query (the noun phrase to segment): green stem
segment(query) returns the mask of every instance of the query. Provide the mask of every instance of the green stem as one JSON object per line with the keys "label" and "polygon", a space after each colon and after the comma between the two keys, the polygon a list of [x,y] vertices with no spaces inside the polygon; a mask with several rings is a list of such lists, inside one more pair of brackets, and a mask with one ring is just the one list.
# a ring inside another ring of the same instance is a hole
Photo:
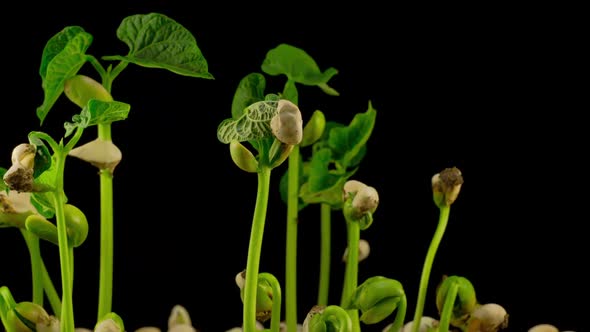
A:
{"label": "green stem", "polygon": [[71,266],[70,247],[68,243],[67,231],[65,219],[64,204],[65,206],[64,181],[64,172],[67,153],[55,151],[56,169],[56,178],[55,191],[53,196],[54,200],[55,213],[57,226],[61,276],[62,284],[62,309],[60,321],[61,328],[61,332],[73,332],[75,327],[74,322],[72,288],[72,279],[73,271],[71,271]]}
{"label": "green stem", "polygon": [[[113,245],[113,173],[107,169],[101,169],[99,173],[100,175],[100,236],[100,263],[99,286],[99,299],[97,320],[100,321],[104,316],[112,311],[112,303],[113,259],[114,252]],[[111,124],[98,124],[98,138],[107,141],[111,141]]]}
{"label": "green stem", "polygon": [[259,280],[263,280],[269,283],[272,289],[272,301],[273,299],[271,318],[271,325],[270,332],[279,332],[280,330],[281,317],[282,295],[281,291],[280,284],[276,278],[272,274],[263,272],[259,274]]}
{"label": "green stem", "polygon": [[246,272],[244,297],[243,322],[245,332],[256,332],[256,303],[257,285],[260,259],[264,229],[269,197],[271,168],[265,166],[261,166],[257,174],[258,178],[258,184],[257,195],[249,243]]}
{"label": "green stem", "polygon": [[321,237],[320,258],[320,273],[319,278],[318,303],[316,304],[325,306],[328,304],[329,288],[330,272],[331,250],[331,207],[329,204],[321,203],[320,206]]}
{"label": "green stem", "polygon": [[[344,284],[343,288],[343,292],[341,300],[341,306],[345,308],[349,308],[354,293],[358,285],[358,261],[360,234],[360,226],[358,222],[346,220],[347,230],[347,235],[348,239],[347,243],[348,247],[348,251],[346,263]],[[348,309],[347,311],[351,319],[353,328],[351,331],[360,332],[360,323],[358,313],[358,309]]]}
{"label": "green stem", "polygon": [[45,290],[45,293],[49,301],[52,308],[53,312],[56,317],[61,317],[61,305],[62,307],[61,301],[52,281],[45,265],[41,260],[42,276],[43,286]]}
{"label": "green stem", "polygon": [[299,191],[299,169],[300,149],[299,145],[295,145],[292,150],[288,158],[288,186],[287,201],[286,252],[286,276],[285,274],[286,296],[286,319],[287,330],[295,332],[297,325],[297,243]]}
{"label": "green stem", "polygon": [[407,298],[404,294],[401,298],[397,308],[397,311],[395,319],[393,323],[387,331],[388,332],[397,332],[401,331],[402,327],[403,327],[407,309]]}
{"label": "green stem", "polygon": [[413,321],[414,322],[412,332],[418,332],[424,308],[429,278],[435,255],[446,228],[448,222],[450,211],[450,206],[445,205],[441,205],[439,215],[438,225],[432,240],[424,263],[420,281],[418,298]]}
{"label": "green stem", "polygon": [[336,322],[338,329],[335,331],[342,332],[348,332],[352,331],[352,322],[347,312],[342,308],[338,306],[334,305],[330,305],[324,308],[323,314],[327,321]]}
{"label": "green stem", "polygon": [[39,306],[43,307],[43,303],[44,295],[43,290],[42,267],[42,260],[40,252],[39,238],[35,235],[25,229],[20,228],[20,231],[24,238],[27,245],[30,257],[32,277],[32,302],[39,305]]}
{"label": "green stem", "polygon": [[438,332],[448,332],[452,313],[454,308],[454,304],[457,297],[458,289],[459,288],[457,283],[453,283],[450,287],[446,295],[444,305],[443,303],[443,308],[442,312],[440,316],[439,328]]}

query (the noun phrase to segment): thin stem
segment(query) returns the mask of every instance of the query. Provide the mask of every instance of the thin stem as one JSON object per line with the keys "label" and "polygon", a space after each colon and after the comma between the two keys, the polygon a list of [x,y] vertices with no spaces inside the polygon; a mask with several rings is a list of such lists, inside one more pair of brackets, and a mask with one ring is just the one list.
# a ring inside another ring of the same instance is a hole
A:
{"label": "thin stem", "polygon": [[330,272],[331,250],[331,207],[329,204],[321,203],[320,206],[321,238],[320,257],[320,264],[319,287],[317,304],[326,306],[328,304],[329,290]]}
{"label": "thin stem", "polygon": [[287,201],[286,254],[286,273],[285,277],[286,291],[286,319],[287,330],[291,331],[295,331],[297,326],[297,236],[298,227],[299,181],[298,177],[299,173],[300,146],[295,144],[288,158],[288,188]]}
{"label": "thin stem", "polygon": [[446,205],[441,205],[439,215],[438,225],[432,240],[424,263],[420,281],[419,292],[413,322],[414,322],[412,332],[418,332],[423,312],[426,296],[430,273],[437,250],[446,228],[448,222],[450,211],[450,206]]}
{"label": "thin stem", "polygon": [[257,174],[258,180],[257,196],[255,206],[249,243],[246,272],[244,297],[243,322],[245,332],[256,332],[256,302],[257,286],[260,258],[262,246],[263,234],[265,224],[270,186],[270,181],[271,169],[266,166],[261,166]]}
{"label": "thin stem", "polygon": [[401,298],[397,308],[396,316],[394,321],[393,323],[387,331],[388,332],[399,332],[404,324],[407,308],[407,298],[405,294],[401,297]]}
{"label": "thin stem", "polygon": [[[113,238],[113,173],[107,169],[101,169],[99,173],[100,177],[100,220],[100,263],[99,286],[99,299],[97,320],[101,320],[104,316],[112,311],[113,255],[114,257]],[[98,137],[103,140],[107,141],[111,141],[111,124],[98,124]]]}
{"label": "thin stem", "polygon": [[[358,222],[347,220],[346,224],[347,226],[347,235],[348,239],[347,243],[348,247],[348,251],[346,263],[343,291],[341,302],[341,306],[345,308],[349,307],[355,290],[358,285],[358,261],[360,234],[360,226]],[[351,319],[353,328],[351,331],[360,332],[360,323],[358,313],[358,309],[348,309],[347,311]]]}
{"label": "thin stem", "polygon": [[271,325],[270,332],[279,332],[280,330],[281,317],[282,295],[281,291],[280,284],[276,278],[272,274],[263,272],[259,274],[259,280],[263,280],[269,283],[272,289],[272,299],[273,303],[272,306],[271,321]]}
{"label": "thin stem", "polygon": [[451,316],[454,308],[454,304],[457,297],[459,287],[457,283],[453,283],[450,287],[446,295],[444,305],[443,303],[443,308],[442,312],[440,316],[439,328],[439,332],[448,332]]}
{"label": "thin stem", "polygon": [[68,242],[64,208],[65,202],[65,196],[63,188],[64,182],[63,178],[65,166],[66,154],[60,151],[56,151],[56,176],[54,198],[55,213],[57,226],[61,276],[62,284],[62,309],[60,321],[61,328],[61,332],[73,332],[75,327],[74,322],[72,291],[72,278],[70,250]]}
{"label": "thin stem", "polygon": [[34,234],[26,230],[21,228],[20,231],[24,238],[27,245],[30,257],[32,277],[32,302],[39,305],[43,308],[43,301],[44,297],[43,290],[42,267],[42,259],[40,253],[40,249],[39,238]]}
{"label": "thin stem", "polygon": [[45,265],[43,261],[41,261],[42,275],[43,286],[45,290],[45,293],[49,301],[53,311],[55,317],[61,317],[61,305],[62,307],[61,301],[52,281]]}

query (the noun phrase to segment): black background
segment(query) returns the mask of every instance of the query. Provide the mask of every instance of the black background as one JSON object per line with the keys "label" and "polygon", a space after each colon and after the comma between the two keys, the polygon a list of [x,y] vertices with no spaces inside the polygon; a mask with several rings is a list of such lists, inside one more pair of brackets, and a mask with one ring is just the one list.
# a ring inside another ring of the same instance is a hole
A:
{"label": "black background", "polygon": [[[381,201],[372,226],[360,234],[371,243],[372,255],[359,266],[359,282],[374,274],[392,277],[403,283],[409,301],[407,320],[412,319],[422,264],[437,223],[438,212],[431,200],[430,178],[446,167],[459,166],[466,182],[451,212],[449,224],[434,263],[425,314],[435,316],[434,286],[443,274],[463,275],[473,282],[480,302],[502,303],[511,316],[509,331],[524,331],[537,323],[551,323],[563,329],[582,330],[587,272],[586,236],[581,226],[587,222],[587,122],[583,120],[588,105],[573,102],[581,94],[580,53],[585,39],[578,39],[581,25],[576,8],[530,7],[492,7],[350,4],[327,5],[298,3],[248,4],[154,1],[14,4],[3,22],[0,166],[9,168],[11,148],[25,141],[30,130],[42,130],[59,139],[63,134],[62,123],[79,111],[64,98],[57,102],[41,128],[34,111],[43,101],[39,68],[42,50],[47,40],[67,25],[80,25],[95,38],[87,53],[99,56],[127,53],[127,46],[116,38],[116,30],[124,16],[156,12],[170,16],[193,33],[215,80],[184,77],[162,70],[129,65],[113,83],[113,98],[131,104],[130,118],[113,124],[113,140],[124,154],[115,174],[115,252],[113,310],[122,316],[129,331],[149,324],[164,328],[172,305],[182,304],[190,311],[195,327],[203,331],[224,331],[241,323],[241,302],[233,276],[244,268],[256,192],[256,175],[242,172],[230,160],[228,148],[216,140],[216,126],[230,115],[232,97],[239,80],[249,73],[258,71],[267,51],[284,42],[308,51],[322,70],[333,67],[340,71],[329,84],[341,93],[338,97],[326,96],[318,87],[298,86],[303,117],[320,108],[329,119],[347,123],[371,103],[379,113],[367,154],[355,178],[377,188]],[[77,326],[93,327],[98,297],[99,183],[95,168],[71,158],[66,165],[65,189],[70,202],[85,211],[91,225],[88,241],[76,250],[74,300]],[[316,298],[319,239],[319,207],[311,206],[299,215],[299,314],[301,322]],[[286,206],[278,197],[278,180],[286,168],[274,170],[260,268],[284,281],[285,227]],[[30,276],[26,246],[15,228],[0,230],[0,284],[9,287],[18,302],[30,299]],[[330,302],[338,304],[344,265],[339,260],[345,245],[344,221],[339,213],[334,213],[332,287]],[[59,288],[59,264],[56,246],[42,245],[44,259]],[[285,77],[268,77],[268,92],[280,92]],[[94,139],[95,129],[85,131],[82,141]],[[380,331],[384,324],[362,329]],[[92,73],[90,64],[82,71]]]}

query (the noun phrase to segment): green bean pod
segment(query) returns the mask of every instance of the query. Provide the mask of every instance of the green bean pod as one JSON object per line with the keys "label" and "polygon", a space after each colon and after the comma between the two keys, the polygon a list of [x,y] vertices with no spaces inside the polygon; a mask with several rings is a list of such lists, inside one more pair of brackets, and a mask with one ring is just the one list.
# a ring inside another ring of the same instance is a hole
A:
{"label": "green bean pod", "polygon": [[84,75],[75,75],[65,81],[64,88],[64,92],[68,99],[83,109],[90,99],[96,99],[102,101],[114,101],[111,95],[100,83],[89,77]]}
{"label": "green bean pod", "polygon": [[16,304],[16,306],[7,312],[6,318],[7,332],[25,332],[48,331],[53,330],[59,323],[56,318],[49,315],[44,308],[39,305],[32,302],[25,301]]}
{"label": "green bean pod", "polygon": [[258,169],[258,162],[256,158],[250,150],[237,140],[232,140],[229,145],[231,157],[234,163],[241,169],[247,172],[256,173]]}
{"label": "green bean pod", "polygon": [[[69,204],[65,204],[64,208],[66,225],[69,244],[74,247],[78,247],[86,240],[88,233],[88,222],[84,213],[79,209],[73,205]],[[37,236],[41,239],[48,241],[54,244],[58,245],[57,227],[52,223],[40,215],[36,214],[26,217],[25,224],[26,229]]]}
{"label": "green bean pod", "polygon": [[300,146],[303,147],[308,146],[313,144],[320,139],[324,132],[325,131],[326,123],[325,115],[321,111],[317,110],[313,112],[311,117],[304,127],[303,130],[303,137]]}

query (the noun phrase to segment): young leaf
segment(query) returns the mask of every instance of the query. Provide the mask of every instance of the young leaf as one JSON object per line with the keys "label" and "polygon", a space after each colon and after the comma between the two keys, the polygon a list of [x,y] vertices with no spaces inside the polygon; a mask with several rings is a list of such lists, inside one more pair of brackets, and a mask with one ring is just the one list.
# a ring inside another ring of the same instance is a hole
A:
{"label": "young leaf", "polygon": [[238,119],[244,114],[244,110],[250,105],[259,101],[264,100],[264,92],[266,85],[265,77],[259,73],[251,73],[244,77],[240,82],[234,94],[231,113],[233,119]]}
{"label": "young leaf", "polygon": [[47,70],[49,64],[53,59],[53,58],[65,49],[69,41],[71,40],[77,35],[84,32],[83,28],[79,26],[68,26],[59,32],[49,39],[44,48],[42,55],[42,59],[39,71],[40,76],[44,80],[46,76]]}
{"label": "young leaf", "polygon": [[85,53],[92,42],[93,37],[81,28],[76,26],[67,27],[50,39],[44,48],[40,70],[40,74],[42,78],[42,87],[44,91],[44,100],[42,105],[37,108],[37,116],[40,120],[42,124],[47,114],[56,101],[63,92],[65,81],[77,74],[77,73],[87,60]]}
{"label": "young leaf", "polygon": [[34,172],[33,177],[36,178],[48,169],[49,169],[52,163],[52,157],[50,152],[41,139],[33,136],[29,136],[29,142],[36,147],[36,151],[34,163]]}
{"label": "young leaf", "polygon": [[374,127],[376,115],[376,111],[369,102],[368,110],[364,113],[356,114],[350,124],[346,127],[333,128],[329,133],[328,143],[333,152],[333,158],[339,162],[341,166],[345,168],[359,162],[359,153],[364,153],[363,149],[371,134]]}
{"label": "young leaf", "polygon": [[72,122],[67,122],[63,125],[66,130],[65,138],[67,137],[78,127],[86,128],[93,125],[106,124],[126,119],[130,110],[130,105],[126,103],[115,101],[102,101],[95,99],[88,100],[87,106],[82,109],[81,113],[72,117]]}
{"label": "young leaf", "polygon": [[277,111],[278,98],[274,95],[267,95],[265,100],[256,102],[246,108],[242,116],[237,119],[226,119],[222,121],[218,127],[217,134],[218,140],[226,144],[230,143],[233,140],[240,142],[252,140],[270,136],[272,133],[270,126],[270,121]]}
{"label": "young leaf", "polygon": [[[0,182],[0,191],[3,191],[8,192],[9,190],[9,189],[6,185],[3,180],[1,181]],[[3,178],[5,173],[6,173],[7,169],[0,167],[0,178]]]}
{"label": "young leaf", "polygon": [[267,53],[261,68],[267,74],[275,76],[283,74],[287,76],[288,80],[311,86],[319,86],[325,92],[331,95],[338,95],[338,92],[327,85],[328,81],[339,71],[332,66],[323,72],[320,71],[319,67],[313,58],[301,49],[288,44],[283,43],[268,52]]}
{"label": "young leaf", "polygon": [[282,97],[296,104],[298,104],[298,92],[295,81],[289,79],[285,84],[284,89],[283,87]]}
{"label": "young leaf", "polygon": [[144,67],[165,69],[181,75],[209,79],[214,79],[208,71],[208,64],[200,50],[193,35],[184,27],[172,19],[162,14],[156,13],[140,14],[127,17],[122,21],[117,31],[117,37],[128,45],[129,51],[127,56],[114,55],[101,57],[106,60],[117,60],[126,61]]}
{"label": "young leaf", "polygon": [[[31,203],[37,210],[42,216],[48,219],[53,218],[55,212],[53,200],[53,193],[41,192],[33,192],[31,195]],[[52,163],[51,167],[41,174],[35,179],[35,183],[42,184],[53,185],[57,176],[57,169],[54,165],[54,163]],[[67,201],[67,198],[64,200]]]}
{"label": "young leaf", "polygon": [[338,179],[330,186],[318,191],[311,191],[309,182],[304,183],[301,187],[299,195],[304,202],[308,204],[324,203],[338,209],[342,208],[343,203],[342,196],[342,189],[347,180],[354,175],[358,168],[356,168],[336,178]]}
{"label": "young leaf", "polygon": [[344,184],[356,171],[356,169],[344,173],[337,170],[331,170],[330,166],[333,162],[331,149],[327,148],[322,148],[314,152],[307,171],[308,175],[308,180],[301,188],[300,194],[303,200],[307,203],[326,203],[338,208],[342,203],[342,189]]}

